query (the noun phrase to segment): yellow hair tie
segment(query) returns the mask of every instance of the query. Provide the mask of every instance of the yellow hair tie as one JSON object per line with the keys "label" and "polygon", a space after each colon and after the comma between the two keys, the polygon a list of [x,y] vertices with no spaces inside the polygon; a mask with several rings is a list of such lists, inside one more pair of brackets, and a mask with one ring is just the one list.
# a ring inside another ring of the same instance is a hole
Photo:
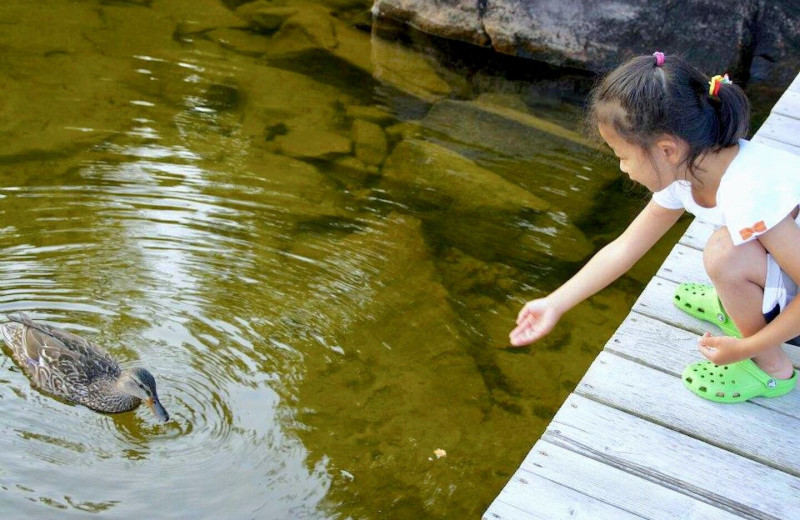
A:
{"label": "yellow hair tie", "polygon": [[728,74],[723,75],[717,75],[711,78],[709,82],[709,96],[717,97],[722,84],[731,84],[732,82],[729,78]]}

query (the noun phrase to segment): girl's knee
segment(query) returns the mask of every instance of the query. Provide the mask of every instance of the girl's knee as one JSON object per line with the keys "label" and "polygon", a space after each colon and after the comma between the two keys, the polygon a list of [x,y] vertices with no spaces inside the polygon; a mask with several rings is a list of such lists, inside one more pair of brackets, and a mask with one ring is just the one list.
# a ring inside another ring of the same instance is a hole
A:
{"label": "girl's knee", "polygon": [[753,279],[758,277],[757,269],[765,262],[766,252],[762,245],[756,240],[738,246],[734,245],[727,229],[723,227],[712,234],[708,241],[704,250],[704,266],[709,276],[715,283],[722,282],[740,280],[744,278]]}

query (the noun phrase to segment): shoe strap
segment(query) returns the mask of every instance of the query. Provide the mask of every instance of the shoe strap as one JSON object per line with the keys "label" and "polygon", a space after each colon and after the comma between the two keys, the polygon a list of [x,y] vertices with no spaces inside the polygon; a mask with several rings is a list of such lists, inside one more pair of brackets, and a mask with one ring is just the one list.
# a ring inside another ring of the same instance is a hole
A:
{"label": "shoe strap", "polygon": [[740,367],[763,384],[768,388],[775,388],[780,383],[786,381],[790,381],[797,378],[797,372],[795,369],[791,378],[785,380],[775,378],[764,371],[751,359],[746,359],[739,362]]}

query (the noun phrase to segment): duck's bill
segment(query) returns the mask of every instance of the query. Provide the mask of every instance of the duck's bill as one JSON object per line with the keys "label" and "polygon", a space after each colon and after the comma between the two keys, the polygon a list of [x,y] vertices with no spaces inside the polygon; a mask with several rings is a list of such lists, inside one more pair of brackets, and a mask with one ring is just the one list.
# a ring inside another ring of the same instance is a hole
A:
{"label": "duck's bill", "polygon": [[147,404],[158,419],[164,422],[169,421],[169,415],[167,412],[158,400],[148,399]]}

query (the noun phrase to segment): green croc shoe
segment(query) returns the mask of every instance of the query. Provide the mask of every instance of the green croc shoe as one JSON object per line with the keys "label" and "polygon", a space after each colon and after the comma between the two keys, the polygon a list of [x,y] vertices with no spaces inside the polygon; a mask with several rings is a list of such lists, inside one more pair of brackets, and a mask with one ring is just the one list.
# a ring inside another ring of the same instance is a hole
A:
{"label": "green croc shoe", "polygon": [[775,379],[763,371],[750,358],[733,364],[718,366],[709,361],[701,361],[688,365],[682,375],[684,385],[695,394],[709,400],[722,403],[738,403],[757,397],[776,397],[787,394],[795,388],[799,373],[795,370],[791,378],[784,380]]}
{"label": "green croc shoe", "polygon": [[674,304],[683,311],[695,317],[716,324],[727,336],[742,337],[735,324],[727,314],[717,296],[712,284],[682,283],[676,289],[673,299]]}

